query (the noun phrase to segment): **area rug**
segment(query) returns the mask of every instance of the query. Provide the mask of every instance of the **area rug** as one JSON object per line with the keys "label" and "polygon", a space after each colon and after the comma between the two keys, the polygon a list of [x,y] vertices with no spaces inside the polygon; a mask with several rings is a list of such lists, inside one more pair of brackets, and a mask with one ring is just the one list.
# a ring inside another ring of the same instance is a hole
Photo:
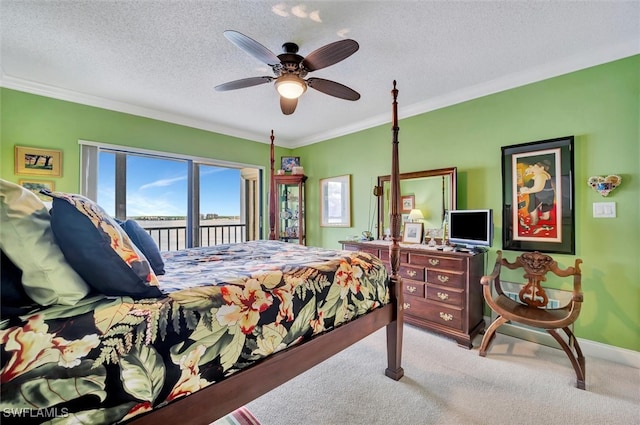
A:
{"label": "area rug", "polygon": [[260,425],[260,423],[246,407],[242,407],[221,418],[211,424],[212,425]]}

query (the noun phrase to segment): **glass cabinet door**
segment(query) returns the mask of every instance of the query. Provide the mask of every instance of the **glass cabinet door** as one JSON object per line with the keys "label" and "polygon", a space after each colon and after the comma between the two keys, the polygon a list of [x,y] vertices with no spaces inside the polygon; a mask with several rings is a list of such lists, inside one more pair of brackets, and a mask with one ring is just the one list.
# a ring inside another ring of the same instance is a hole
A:
{"label": "glass cabinet door", "polygon": [[294,243],[305,244],[304,211],[304,182],[307,178],[303,175],[286,175],[284,176],[276,176],[277,204],[276,234],[279,240]]}

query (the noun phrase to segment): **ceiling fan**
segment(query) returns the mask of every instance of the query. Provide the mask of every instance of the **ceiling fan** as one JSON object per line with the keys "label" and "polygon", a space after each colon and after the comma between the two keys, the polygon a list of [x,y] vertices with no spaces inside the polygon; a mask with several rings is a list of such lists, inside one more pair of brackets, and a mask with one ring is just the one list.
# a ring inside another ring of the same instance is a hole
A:
{"label": "ceiling fan", "polygon": [[347,86],[333,81],[320,78],[312,78],[304,79],[308,73],[333,65],[349,57],[359,49],[358,43],[350,38],[331,43],[315,50],[305,57],[297,54],[299,48],[297,44],[290,42],[283,43],[283,53],[277,56],[270,50],[251,38],[237,31],[227,30],[223,34],[230,41],[245,52],[270,66],[275,76],[265,76],[244,78],[215,86],[215,91],[227,91],[269,83],[275,80],[275,86],[280,96],[280,104],[283,114],[288,115],[292,114],[297,107],[298,99],[306,90],[308,86],[325,94],[343,99],[354,101],[360,99],[360,94]]}

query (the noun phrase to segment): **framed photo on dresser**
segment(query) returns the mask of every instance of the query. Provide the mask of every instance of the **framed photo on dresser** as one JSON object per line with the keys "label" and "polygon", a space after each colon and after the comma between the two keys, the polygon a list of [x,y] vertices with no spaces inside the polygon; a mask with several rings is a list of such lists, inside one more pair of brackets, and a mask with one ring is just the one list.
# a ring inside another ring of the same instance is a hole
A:
{"label": "framed photo on dresser", "polygon": [[419,222],[408,222],[404,224],[403,238],[402,242],[407,243],[419,244],[422,240],[423,228],[423,223]]}

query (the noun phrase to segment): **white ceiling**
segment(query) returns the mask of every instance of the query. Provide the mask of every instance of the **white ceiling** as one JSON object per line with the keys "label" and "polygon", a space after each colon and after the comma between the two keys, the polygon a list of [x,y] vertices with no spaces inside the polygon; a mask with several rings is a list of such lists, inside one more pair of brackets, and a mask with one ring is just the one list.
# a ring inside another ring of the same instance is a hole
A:
{"label": "white ceiling", "polygon": [[[389,122],[391,118],[391,81],[398,80],[400,118],[413,115],[543,79],[640,53],[640,1],[313,1],[309,2],[169,0],[142,1],[0,0],[0,84],[5,87],[159,119],[267,143],[271,128],[275,130],[277,145],[297,147]],[[273,83],[227,92],[214,92],[215,85],[241,78],[273,74],[267,66],[237,48],[222,35],[227,28],[241,32],[280,55],[283,42],[299,43],[301,56],[340,38],[355,38],[361,49],[346,60],[308,75],[337,81],[361,93],[361,99],[354,102],[334,98],[309,88],[303,96],[294,115],[283,116]]]}

